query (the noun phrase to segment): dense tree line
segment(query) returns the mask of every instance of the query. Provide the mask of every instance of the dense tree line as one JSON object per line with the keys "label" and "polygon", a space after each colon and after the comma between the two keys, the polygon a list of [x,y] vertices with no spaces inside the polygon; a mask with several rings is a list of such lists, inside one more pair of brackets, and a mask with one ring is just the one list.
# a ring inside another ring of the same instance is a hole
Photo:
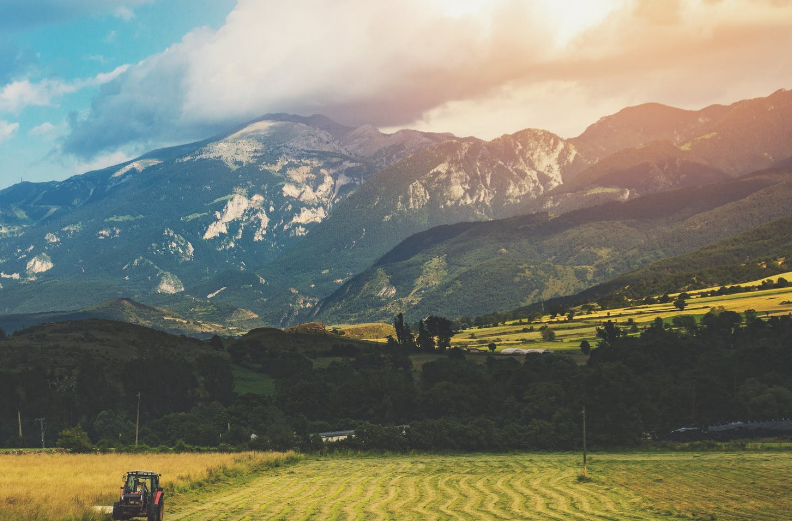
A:
{"label": "dense tree line", "polygon": [[[128,368],[128,380],[83,379],[80,375],[101,373],[87,359],[71,379],[60,379],[55,385],[46,371],[27,370],[16,377],[0,379],[3,396],[21,396],[30,407],[41,407],[66,430],[79,422],[93,444],[112,446],[132,443],[137,388],[156,389],[160,404],[147,403],[141,423],[140,442],[153,446],[224,446],[242,448],[324,450],[328,447],[393,450],[458,450],[573,449],[580,443],[581,408],[586,405],[590,441],[594,447],[630,446],[684,425],[792,416],[792,319],[788,316],[763,319],[748,311],[745,320],[737,313],[715,308],[698,322],[682,316],[669,325],[659,319],[638,336],[627,335],[617,324],[606,322],[598,331],[598,341],[585,365],[577,365],[572,358],[560,354],[528,356],[524,359],[465,354],[455,348],[416,369],[410,357],[412,345],[406,336],[370,351],[333,346],[334,361],[321,367],[295,349],[260,357],[263,364],[276,381],[274,396],[231,394],[227,359],[198,359],[189,371],[155,358]],[[355,428],[357,436],[325,447],[315,433]],[[4,426],[4,436],[12,443],[14,433]],[[4,405],[3,418],[12,412]]]}

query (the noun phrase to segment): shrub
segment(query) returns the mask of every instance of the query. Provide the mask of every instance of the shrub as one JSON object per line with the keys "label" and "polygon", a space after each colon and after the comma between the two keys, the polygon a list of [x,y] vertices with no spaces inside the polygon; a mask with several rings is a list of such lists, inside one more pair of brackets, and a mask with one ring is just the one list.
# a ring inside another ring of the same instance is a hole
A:
{"label": "shrub", "polygon": [[70,429],[66,429],[60,432],[57,442],[57,446],[71,451],[77,453],[86,453],[92,451],[92,446],[87,434],[82,428],[83,427],[79,426]]}

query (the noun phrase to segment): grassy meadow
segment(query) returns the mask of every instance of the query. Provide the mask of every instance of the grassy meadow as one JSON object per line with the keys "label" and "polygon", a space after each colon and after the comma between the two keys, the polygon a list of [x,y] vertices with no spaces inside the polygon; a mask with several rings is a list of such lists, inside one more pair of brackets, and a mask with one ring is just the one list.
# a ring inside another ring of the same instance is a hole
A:
{"label": "grassy meadow", "polygon": [[787,488],[792,476],[792,452],[747,452],[743,453],[653,453],[597,454],[590,459],[589,482],[579,482],[580,456],[568,454],[441,455],[306,457],[296,465],[270,469],[243,482],[230,481],[227,487],[178,503],[167,512],[170,520],[195,521],[257,519],[299,520],[307,519],[340,520],[468,519],[573,520],[659,520],[685,518],[741,521],[760,520],[787,520],[792,504]]}
{"label": "grassy meadow", "polygon": [[0,452],[0,519],[19,521],[54,521],[97,520],[110,518],[95,511],[95,505],[111,505],[117,498],[122,476],[127,470],[152,470],[162,474],[162,482],[166,490],[166,507],[180,495],[193,494],[192,490],[206,483],[241,475],[246,475],[254,470],[287,462],[296,458],[290,453],[259,453],[143,454],[64,454],[33,452],[18,454]]}

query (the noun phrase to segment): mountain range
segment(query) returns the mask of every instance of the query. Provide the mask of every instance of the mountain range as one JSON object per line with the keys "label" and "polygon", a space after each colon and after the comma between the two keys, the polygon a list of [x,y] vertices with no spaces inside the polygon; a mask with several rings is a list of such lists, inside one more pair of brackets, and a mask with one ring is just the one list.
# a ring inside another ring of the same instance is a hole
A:
{"label": "mountain range", "polygon": [[[154,151],[132,161],[58,182],[17,184],[0,192],[0,313],[30,313],[83,308],[111,298],[129,297],[146,304],[167,307],[186,319],[225,324],[239,330],[258,325],[285,325],[313,317],[345,321],[387,317],[392,311],[476,314],[526,304],[536,299],[571,293],[634,268],[726,238],[782,216],[788,196],[786,160],[792,156],[792,93],[782,90],[767,97],[690,111],[654,104],[631,107],[597,121],[579,136],[568,140],[544,130],[528,129],[489,141],[407,130],[386,134],[367,124],[353,129],[321,116],[268,115],[202,142]],[[545,258],[547,267],[530,271],[533,287],[515,285],[512,276]],[[478,287],[509,297],[476,299],[448,285]],[[644,216],[659,201],[668,201],[677,210]],[[465,300],[465,304],[433,307],[436,299]],[[487,250],[496,235],[503,242],[498,251]],[[481,270],[484,255],[494,268]],[[388,283],[371,283],[386,272]],[[362,301],[372,304],[370,311],[361,312]],[[684,236],[678,245],[669,237]]]}

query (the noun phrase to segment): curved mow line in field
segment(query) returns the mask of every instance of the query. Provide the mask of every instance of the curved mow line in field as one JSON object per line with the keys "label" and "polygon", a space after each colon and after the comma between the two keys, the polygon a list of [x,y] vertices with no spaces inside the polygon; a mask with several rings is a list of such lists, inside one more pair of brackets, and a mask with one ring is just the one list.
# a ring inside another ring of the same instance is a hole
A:
{"label": "curved mow line in field", "polygon": [[337,519],[345,501],[351,501],[351,498],[345,499],[350,492],[355,493],[353,487],[349,486],[350,481],[357,476],[350,474],[342,481],[336,481],[336,485],[332,493],[327,496],[319,498],[318,502],[320,507],[318,510],[319,519],[333,520]]}
{"label": "curved mow line in field", "polygon": [[[390,480],[387,486],[387,492],[384,496],[380,495],[377,496],[372,504],[372,510],[379,515],[381,519],[383,515],[387,519],[391,519],[392,512],[390,512],[389,507],[395,499],[397,494],[397,490],[399,486],[399,482],[404,478],[401,474]],[[389,479],[385,476],[383,476],[384,479]]]}
{"label": "curved mow line in field", "polygon": [[440,505],[440,511],[449,517],[453,518],[458,510],[453,506],[463,499],[462,498],[455,489],[448,485],[448,482],[453,476],[449,474],[438,478],[438,489],[442,490],[441,496],[448,498],[447,500]]}
{"label": "curved mow line in field", "polygon": [[357,484],[354,491],[350,496],[348,501],[346,501],[341,510],[344,514],[346,519],[354,520],[362,517],[362,506],[368,502],[376,489],[373,485],[374,477],[370,476],[364,476]]}
{"label": "curved mow line in field", "polygon": [[427,474],[420,484],[419,499],[415,505],[414,510],[420,519],[429,519],[437,516],[436,509],[430,507],[430,505],[435,504],[439,507],[439,497],[437,493],[437,484],[439,477],[434,473],[428,474],[427,470]]}
{"label": "curved mow line in field", "polygon": [[491,513],[493,518],[498,519],[512,519],[512,516],[504,517],[505,512],[497,507],[498,502],[501,500],[502,496],[496,493],[491,486],[492,478],[486,475],[472,483],[472,486],[481,493],[482,497],[486,499],[482,500],[483,511]]}
{"label": "curved mow line in field", "polygon": [[[498,490],[500,490],[504,492],[510,501],[505,509],[508,512],[512,512],[520,519],[534,519],[524,508],[526,501],[525,497],[519,494],[514,490],[509,482],[515,478],[512,474],[504,474],[495,484]],[[504,502],[509,501],[504,498]]]}

